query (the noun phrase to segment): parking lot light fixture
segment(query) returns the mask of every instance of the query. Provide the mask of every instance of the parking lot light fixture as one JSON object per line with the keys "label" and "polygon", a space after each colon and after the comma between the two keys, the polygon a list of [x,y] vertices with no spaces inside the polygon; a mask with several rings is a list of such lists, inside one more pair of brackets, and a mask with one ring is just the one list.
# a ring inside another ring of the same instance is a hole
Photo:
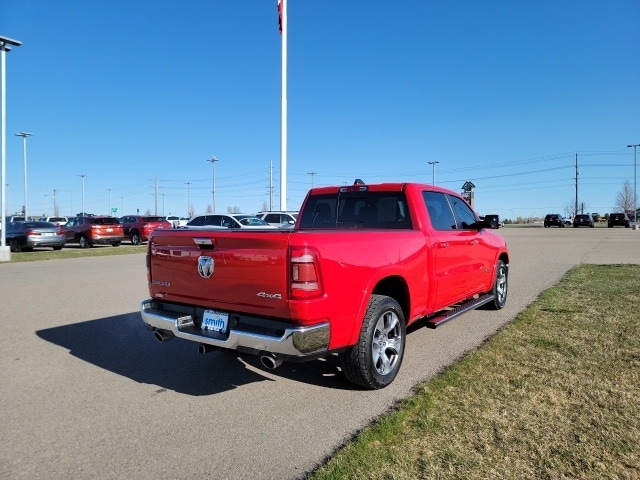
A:
{"label": "parking lot light fixture", "polygon": [[0,36],[0,153],[1,163],[0,176],[1,204],[0,209],[1,213],[0,218],[0,261],[10,261],[11,256],[10,252],[10,248],[6,246],[6,148],[6,52],[10,51],[12,46],[15,47],[22,45],[22,42],[6,37]]}
{"label": "parking lot light fixture", "polygon": [[205,160],[212,163],[212,206],[213,212],[211,213],[216,213],[215,196],[215,162],[216,162],[220,161],[214,156],[210,159]]}
{"label": "parking lot light fixture", "polygon": [[634,216],[633,229],[637,230],[638,226],[637,217],[637,189],[636,191],[637,183],[637,177],[636,173],[637,173],[636,151],[640,144],[631,144],[626,147],[634,149],[634,191],[633,195],[634,205],[634,213],[633,211]]}
{"label": "parking lot light fixture", "polygon": [[23,132],[16,133],[15,135],[23,138],[23,155],[24,177],[24,215],[26,221],[28,218],[28,208],[27,181],[28,177],[27,176],[27,138],[33,135],[32,133],[21,131]]}
{"label": "parking lot light fixture", "polygon": [[441,162],[437,161],[430,161],[428,162],[431,166],[432,164],[432,185],[435,185],[435,165]]}

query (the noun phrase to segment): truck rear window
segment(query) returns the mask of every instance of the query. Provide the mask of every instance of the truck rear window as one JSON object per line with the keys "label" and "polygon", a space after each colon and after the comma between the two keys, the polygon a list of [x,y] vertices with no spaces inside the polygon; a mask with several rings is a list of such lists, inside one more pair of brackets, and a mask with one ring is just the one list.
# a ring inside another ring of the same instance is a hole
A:
{"label": "truck rear window", "polygon": [[300,225],[300,229],[333,229],[356,228],[389,229],[411,229],[412,225],[404,192],[379,192],[359,191],[357,192],[338,192],[330,194],[315,195],[308,198],[303,209]]}

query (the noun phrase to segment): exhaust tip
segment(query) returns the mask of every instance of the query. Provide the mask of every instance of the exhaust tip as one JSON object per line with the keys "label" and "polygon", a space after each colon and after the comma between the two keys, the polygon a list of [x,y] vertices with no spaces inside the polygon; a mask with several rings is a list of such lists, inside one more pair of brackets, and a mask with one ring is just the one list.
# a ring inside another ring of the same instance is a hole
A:
{"label": "exhaust tip", "polygon": [[166,330],[156,330],[153,332],[155,339],[162,343],[163,343],[168,341],[174,338],[174,334],[170,331]]}
{"label": "exhaust tip", "polygon": [[273,370],[280,366],[283,362],[283,360],[277,357],[273,354],[265,354],[260,356],[261,363],[266,369]]}

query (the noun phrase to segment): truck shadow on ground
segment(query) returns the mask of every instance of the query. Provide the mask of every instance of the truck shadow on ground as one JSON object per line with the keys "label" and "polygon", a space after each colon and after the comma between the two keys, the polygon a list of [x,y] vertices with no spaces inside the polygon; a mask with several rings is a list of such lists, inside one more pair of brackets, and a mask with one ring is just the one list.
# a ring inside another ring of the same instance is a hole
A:
{"label": "truck shadow on ground", "polygon": [[237,352],[214,351],[203,356],[197,353],[197,344],[177,339],[164,343],[157,342],[150,331],[143,326],[138,312],[71,324],[37,331],[36,335],[46,341],[69,350],[70,355],[101,368],[141,383],[156,385],[162,388],[193,396],[211,395],[235,389],[248,384],[263,381],[279,381],[270,377],[276,376],[291,380],[341,390],[354,388],[342,377],[336,356],[329,356],[324,359],[301,363],[285,363],[273,371],[260,371],[258,356],[249,355],[240,357]]}

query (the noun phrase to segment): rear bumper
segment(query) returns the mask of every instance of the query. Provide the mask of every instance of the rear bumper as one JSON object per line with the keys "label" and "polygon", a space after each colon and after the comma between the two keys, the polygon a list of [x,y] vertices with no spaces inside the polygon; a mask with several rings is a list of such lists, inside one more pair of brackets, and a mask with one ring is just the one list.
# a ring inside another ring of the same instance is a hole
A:
{"label": "rear bumper", "polygon": [[96,244],[111,244],[115,243],[122,242],[124,238],[125,237],[117,235],[115,236],[93,236],[90,240],[91,243]]}
{"label": "rear bumper", "polygon": [[264,319],[265,324],[264,333],[240,328],[232,325],[227,334],[221,334],[208,331],[204,331],[199,328],[196,316],[197,309],[188,307],[169,309],[164,305],[151,299],[147,299],[141,303],[141,313],[142,319],[152,330],[172,333],[176,337],[216,347],[253,353],[268,352],[287,359],[302,359],[306,357],[314,358],[327,351],[329,343],[329,322],[308,326],[287,326],[283,328],[271,328],[270,323],[282,323]]}

